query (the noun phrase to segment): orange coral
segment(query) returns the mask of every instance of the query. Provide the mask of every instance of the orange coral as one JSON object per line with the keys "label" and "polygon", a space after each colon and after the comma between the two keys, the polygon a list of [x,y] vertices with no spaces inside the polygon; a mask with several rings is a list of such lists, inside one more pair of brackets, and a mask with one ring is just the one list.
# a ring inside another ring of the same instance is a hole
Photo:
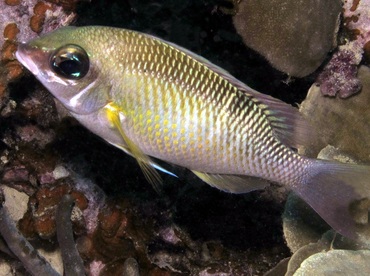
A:
{"label": "orange coral", "polygon": [[17,45],[14,41],[8,40],[6,41],[5,41],[1,50],[1,58],[5,70],[4,71],[3,78],[5,77],[6,82],[14,81],[16,79],[21,76],[23,72],[23,68],[20,63],[16,60],[14,58],[14,54],[17,49]]}
{"label": "orange coral", "polygon": [[0,64],[3,68],[2,73],[0,77],[0,95],[3,96],[6,90],[6,83],[14,80],[21,76],[23,70],[21,64],[17,61],[15,59],[14,53],[16,52],[17,48],[16,38],[19,32],[19,29],[15,23],[11,23],[6,25],[4,29],[3,34],[5,40],[0,51],[1,64]]}
{"label": "orange coral", "polygon": [[0,97],[1,99],[4,95],[6,90],[6,86],[2,83],[0,81]]}
{"label": "orange coral", "polygon": [[15,40],[17,35],[20,31],[16,24],[17,23],[11,23],[5,26],[3,34],[5,39],[10,40]]}
{"label": "orange coral", "polygon": [[20,230],[27,236],[35,236],[37,235],[43,238],[49,238],[55,235],[56,229],[56,209],[64,195],[69,194],[75,199],[76,206],[82,210],[87,209],[88,201],[81,192],[74,190],[67,184],[61,184],[61,185],[50,187],[42,187],[30,198],[28,211],[22,220],[20,220],[19,225]]}
{"label": "orange coral", "polygon": [[38,2],[34,7],[33,12],[34,10],[34,15],[31,17],[30,22],[30,26],[32,30],[33,31],[37,33],[41,33],[43,26],[45,21],[46,15],[45,16],[47,10],[52,10],[51,6],[43,2]]}
{"label": "orange coral", "polygon": [[51,6],[43,2],[38,2],[34,7],[33,12],[34,10],[34,14],[40,16],[44,16],[47,10],[51,10]]}
{"label": "orange coral", "polygon": [[12,81],[20,77],[23,73],[23,68],[21,64],[18,61],[14,60],[9,62],[8,62],[5,66],[8,72],[7,71],[6,80],[8,81]]}
{"label": "orange coral", "polygon": [[5,4],[9,5],[10,6],[15,6],[20,4],[21,0],[5,0]]}
{"label": "orange coral", "polygon": [[14,56],[15,51],[17,50],[17,46],[15,42],[13,41],[7,40],[9,41],[5,41],[1,50],[1,59],[3,62],[7,62],[15,59]]}
{"label": "orange coral", "polygon": [[351,12],[352,10],[352,12],[356,10],[360,2],[360,0],[354,0],[350,9]]}

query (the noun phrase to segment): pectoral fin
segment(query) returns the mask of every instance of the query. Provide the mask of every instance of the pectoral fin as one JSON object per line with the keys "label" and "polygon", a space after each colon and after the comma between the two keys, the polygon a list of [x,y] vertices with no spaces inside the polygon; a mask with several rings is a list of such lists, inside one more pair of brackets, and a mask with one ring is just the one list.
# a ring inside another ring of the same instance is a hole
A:
{"label": "pectoral fin", "polygon": [[221,190],[232,193],[245,193],[250,192],[256,190],[263,189],[270,184],[267,181],[260,178],[249,176],[230,175],[220,174],[210,174],[196,171],[192,171],[193,173],[205,182],[210,185]]}
{"label": "pectoral fin", "polygon": [[127,146],[122,148],[131,155],[136,159],[146,178],[152,185],[157,192],[160,192],[160,187],[162,183],[162,180],[159,174],[153,166],[153,163],[149,156],[143,153],[139,147],[129,139],[129,138],[125,133],[122,128],[120,114],[123,115],[119,108],[112,103],[106,106],[106,111],[108,119],[111,123],[119,132]]}
{"label": "pectoral fin", "polygon": [[[177,175],[162,167],[162,166],[150,159],[150,165],[154,167],[156,169],[171,176],[178,178],[178,176]],[[134,156],[130,150],[129,151],[128,147],[122,145],[111,143],[113,145],[118,148],[122,150],[129,155],[134,157]]]}

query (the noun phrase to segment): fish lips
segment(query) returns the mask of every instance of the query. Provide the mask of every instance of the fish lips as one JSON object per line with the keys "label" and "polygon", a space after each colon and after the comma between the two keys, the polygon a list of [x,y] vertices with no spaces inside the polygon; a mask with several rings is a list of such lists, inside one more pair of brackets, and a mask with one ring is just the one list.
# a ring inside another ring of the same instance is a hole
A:
{"label": "fish lips", "polygon": [[18,44],[18,48],[15,54],[18,61],[24,65],[30,72],[36,76],[40,76],[40,70],[44,67],[48,67],[49,57],[49,51],[44,51],[37,47],[35,47],[25,43]]}

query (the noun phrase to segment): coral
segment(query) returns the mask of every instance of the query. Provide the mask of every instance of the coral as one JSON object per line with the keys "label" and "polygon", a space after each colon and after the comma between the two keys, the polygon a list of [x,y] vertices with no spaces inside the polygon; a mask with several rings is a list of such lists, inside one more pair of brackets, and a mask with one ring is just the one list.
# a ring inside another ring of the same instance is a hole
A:
{"label": "coral", "polygon": [[5,170],[3,174],[2,179],[3,183],[25,182],[28,181],[29,173],[27,169],[24,166],[20,165],[22,166],[13,167]]}
{"label": "coral", "polygon": [[123,270],[123,275],[132,276],[139,276],[139,269],[137,261],[133,258],[129,258],[125,260]]}
{"label": "coral", "polygon": [[320,94],[321,87],[314,85],[310,89],[306,99],[301,105],[300,110],[302,113],[319,132],[317,137],[321,137],[321,145],[312,146],[307,150],[314,151],[313,155],[317,156],[319,151],[328,144],[351,156],[356,160],[363,162],[370,162],[370,144],[368,138],[370,134],[369,122],[370,118],[369,110],[370,98],[370,69],[365,66],[361,66],[358,72],[358,76],[359,80],[362,84],[362,92],[354,97],[349,98],[344,101],[339,98],[324,97]]}
{"label": "coral", "polygon": [[[99,224],[94,235],[93,242],[94,240],[94,246],[100,255],[101,255],[105,258],[110,258],[114,256],[117,258],[127,258],[136,250],[131,236],[132,226],[132,217],[130,208],[127,204],[127,202],[120,202],[121,206],[110,204],[104,207],[99,214]],[[123,204],[127,206],[122,206]]]}
{"label": "coral", "polygon": [[69,194],[76,200],[76,206],[82,210],[87,209],[86,199],[79,191],[73,191],[71,186],[66,184],[62,184],[49,187],[45,187],[38,190],[29,200],[29,209],[24,218],[20,220],[19,225],[20,230],[28,237],[38,236],[42,238],[47,239],[55,235],[56,231],[56,211],[57,207],[64,195]]}
{"label": "coral", "polygon": [[[286,242],[293,254],[289,261],[288,266],[283,267],[281,274],[290,275],[301,275],[334,274],[339,270],[348,275],[357,274],[366,274],[369,269],[366,259],[370,252],[370,230],[365,228],[359,233],[358,240],[354,241],[341,236],[333,231],[309,206],[296,196],[292,194],[288,197],[283,216],[283,226]],[[322,141],[305,150],[309,155],[326,160],[333,160],[346,163],[366,163],[370,162],[369,142],[367,138],[370,134],[368,106],[370,102],[370,68],[361,65],[358,71],[359,80],[363,85],[363,90],[360,94],[345,100],[331,97],[322,97],[318,86],[314,85],[310,89],[306,99],[301,105],[300,110],[316,129],[321,130],[317,135],[322,137]],[[356,224],[360,225],[368,222],[370,201],[365,199],[352,204],[351,213]]]}
{"label": "coral", "polygon": [[326,57],[328,53],[336,44],[336,34],[338,29],[339,17],[341,10],[341,0],[335,0],[317,1],[309,0],[245,0],[240,2],[233,20],[235,27],[246,45],[263,55],[271,64],[275,68],[286,73],[291,76],[299,77],[303,77],[313,72],[319,67]]}
{"label": "coral", "polygon": [[[16,61],[13,54],[14,54],[17,48],[16,37],[20,31],[15,23],[10,23],[4,26],[3,37],[0,36],[0,49],[1,54],[0,65],[0,99],[4,95],[6,88],[7,83],[18,78],[22,73],[22,67],[20,63]],[[1,43],[1,40],[3,40],[3,43]]]}
{"label": "coral", "polygon": [[133,258],[129,258],[124,261],[124,262],[121,260],[117,260],[112,262],[107,265],[101,270],[99,275],[116,275],[135,276],[139,276],[139,269],[138,262]]}
{"label": "coral", "polygon": [[33,11],[34,15],[31,17],[30,22],[30,26],[31,30],[38,34],[40,34],[43,28],[44,23],[46,18],[46,13],[48,10],[52,10],[52,8],[50,4],[47,4],[43,2],[39,2],[34,6]]}
{"label": "coral", "polygon": [[359,65],[364,54],[365,58],[369,57],[370,52],[369,48],[370,42],[370,0],[346,0],[343,5],[344,13],[343,11],[344,20],[343,24],[350,36],[349,40],[343,45],[339,47],[338,51],[334,54],[332,58],[324,68],[322,73],[318,77],[316,81],[320,88],[321,93],[328,96],[336,96],[337,94],[342,98],[346,98],[360,91],[362,86],[357,76],[358,65]]}
{"label": "coral", "polygon": [[370,256],[370,251],[368,250],[348,251],[350,250],[333,250],[326,252],[321,252],[314,255],[304,261],[294,275],[298,276],[303,275],[361,275],[359,274],[366,275],[370,270],[370,266],[368,261]]}
{"label": "coral", "polygon": [[16,188],[21,191],[25,192],[27,195],[31,195],[35,192],[35,188],[29,185],[29,178],[30,176],[29,171],[24,165],[16,164],[15,165],[5,168],[3,172],[1,180],[3,184]]}
{"label": "coral", "polygon": [[13,220],[10,217],[7,211],[6,207],[3,206],[3,197],[2,193],[0,199],[1,203],[0,210],[0,232],[2,236],[11,250],[22,262],[26,269],[34,275],[51,275],[60,276],[50,265],[43,257],[41,257],[28,241],[22,236],[16,227]]}
{"label": "coral", "polygon": [[325,67],[316,80],[317,85],[319,85],[322,93],[327,96],[335,96],[338,94],[340,98],[346,98],[360,91],[362,87],[361,83],[357,77],[358,66],[362,57],[362,48],[356,40],[339,47],[338,51],[333,56],[330,61]]}
{"label": "coral", "polygon": [[20,4],[21,0],[5,0],[5,4],[9,5],[10,6],[15,6]]}

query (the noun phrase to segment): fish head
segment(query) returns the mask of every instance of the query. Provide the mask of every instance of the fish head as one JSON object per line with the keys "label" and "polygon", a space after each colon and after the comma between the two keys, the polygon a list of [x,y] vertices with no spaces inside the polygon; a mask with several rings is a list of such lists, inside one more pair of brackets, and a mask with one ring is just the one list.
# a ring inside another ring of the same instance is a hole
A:
{"label": "fish head", "polygon": [[89,114],[95,112],[108,103],[109,99],[109,84],[103,83],[100,76],[102,69],[99,60],[95,57],[99,54],[89,38],[89,33],[84,32],[75,27],[65,27],[46,35],[26,43],[19,44],[16,54],[17,59],[70,111],[77,114]]}

